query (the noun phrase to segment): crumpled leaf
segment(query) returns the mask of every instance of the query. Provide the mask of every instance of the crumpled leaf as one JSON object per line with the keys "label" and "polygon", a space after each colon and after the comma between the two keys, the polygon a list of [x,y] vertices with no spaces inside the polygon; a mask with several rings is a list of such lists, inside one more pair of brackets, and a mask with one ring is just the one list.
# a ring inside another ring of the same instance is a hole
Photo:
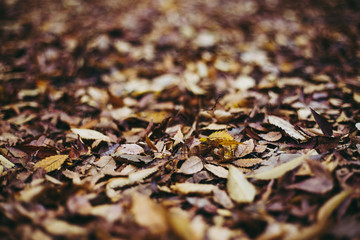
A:
{"label": "crumpled leaf", "polygon": [[292,124],[285,120],[276,116],[270,115],[269,114],[268,119],[269,123],[278,127],[285,131],[289,136],[293,138],[298,140],[305,141],[306,139],[306,137],[301,134],[296,130],[295,129]]}
{"label": "crumpled leaf", "polygon": [[59,169],[69,156],[70,155],[55,155],[46,158],[38,162],[34,165],[34,170],[41,167],[42,168],[47,172],[50,172]]}
{"label": "crumpled leaf", "polygon": [[227,190],[231,199],[238,203],[246,203],[253,202],[254,199],[256,195],[256,190],[253,184],[250,183],[246,178],[242,171],[235,167],[231,165],[230,164],[227,186]]}
{"label": "crumpled leaf", "polygon": [[311,155],[316,152],[315,150],[311,150],[306,154],[297,158],[291,160],[278,166],[266,171],[257,173],[255,175],[249,176],[258,179],[267,180],[279,178],[285,174],[287,172],[294,169],[300,165],[306,159]]}
{"label": "crumpled leaf", "polygon": [[80,136],[80,137],[84,139],[95,140],[99,140],[107,142],[111,142],[111,138],[95,130],[87,129],[72,128],[71,131],[76,134]]}
{"label": "crumpled leaf", "polygon": [[202,170],[203,169],[203,165],[202,161],[199,157],[195,156],[192,156],[186,160],[181,166],[179,170],[177,171],[178,173],[189,174],[193,174]]}
{"label": "crumpled leaf", "polygon": [[333,133],[332,129],[332,125],[329,123],[327,119],[316,112],[311,108],[310,109],[313,116],[314,116],[315,120],[326,137],[331,137]]}

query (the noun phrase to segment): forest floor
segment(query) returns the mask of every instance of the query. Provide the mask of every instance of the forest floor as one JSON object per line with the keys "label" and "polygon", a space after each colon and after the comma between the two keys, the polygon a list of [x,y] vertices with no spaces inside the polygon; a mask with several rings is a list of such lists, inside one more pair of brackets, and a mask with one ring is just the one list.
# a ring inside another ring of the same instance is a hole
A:
{"label": "forest floor", "polygon": [[283,0],[199,1],[146,0],[102,1],[89,0],[34,1],[0,0],[0,239],[210,239],[360,239],[360,233],[360,63],[360,5],[356,0],[288,1]]}

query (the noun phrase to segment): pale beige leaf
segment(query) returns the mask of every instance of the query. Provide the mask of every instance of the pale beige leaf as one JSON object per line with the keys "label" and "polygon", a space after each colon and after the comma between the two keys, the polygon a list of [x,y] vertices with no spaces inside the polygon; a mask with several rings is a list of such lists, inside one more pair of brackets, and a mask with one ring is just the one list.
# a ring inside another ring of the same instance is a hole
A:
{"label": "pale beige leaf", "polygon": [[111,223],[114,222],[119,219],[124,214],[122,205],[118,204],[103,204],[105,205],[100,205],[92,207],[90,213],[92,215],[102,217],[106,219],[107,221]]}
{"label": "pale beige leaf", "polygon": [[227,190],[231,199],[238,203],[254,202],[253,201],[256,195],[256,190],[254,186],[248,181],[242,171],[235,167],[231,165],[230,164],[227,186]]}
{"label": "pale beige leaf", "polygon": [[6,168],[13,168],[15,165],[7,159],[2,155],[0,155],[0,164]]}
{"label": "pale beige leaf", "polygon": [[157,171],[158,170],[158,166],[156,166],[149,168],[145,169],[132,173],[129,175],[129,179],[134,182],[140,181],[146,178]]}
{"label": "pale beige leaf", "polygon": [[199,157],[195,156],[192,156],[186,160],[181,166],[179,170],[177,171],[178,173],[189,174],[193,174],[198,172],[202,170],[203,169],[203,165],[202,161]]}
{"label": "pale beige leaf", "polygon": [[285,131],[289,136],[295,139],[301,140],[302,141],[306,140],[305,136],[304,136],[297,131],[292,124],[285,120],[276,116],[270,115],[269,114],[268,119],[269,123],[278,127]]}
{"label": "pale beige leaf", "polygon": [[72,128],[71,131],[76,134],[80,136],[81,138],[86,139],[95,140],[99,140],[107,142],[111,142],[111,138],[97,131],[89,129],[86,129]]}
{"label": "pale beige leaf", "polygon": [[259,134],[260,137],[267,141],[273,142],[277,141],[281,139],[282,135],[280,132],[272,131],[269,132],[265,134]]}
{"label": "pale beige leaf", "polygon": [[136,223],[142,226],[147,228],[154,234],[161,234],[167,231],[168,227],[168,222],[166,217],[166,213],[164,208],[157,204],[148,197],[138,193],[133,194],[133,203],[131,209],[131,211],[134,216]]}
{"label": "pale beige leaf", "polygon": [[223,130],[229,128],[229,126],[225,124],[220,124],[212,123],[208,125],[207,126],[202,128],[204,130]]}
{"label": "pale beige leaf", "polygon": [[255,148],[255,144],[253,139],[249,139],[242,144],[238,145],[235,151],[235,156],[239,158],[247,155],[253,152]]}
{"label": "pale beige leaf", "polygon": [[136,144],[122,144],[122,145],[118,147],[115,153],[116,154],[125,154],[138,155],[144,153],[144,149],[138,145]]}
{"label": "pale beige leaf", "polygon": [[285,173],[294,169],[304,162],[304,160],[308,158],[308,157],[316,152],[315,150],[311,150],[306,154],[302,156],[298,157],[280,165],[273,168],[269,170],[255,174],[256,175],[248,176],[258,179],[267,180],[279,178],[285,174]]}
{"label": "pale beige leaf", "polygon": [[220,178],[227,178],[228,176],[228,170],[221,166],[217,166],[212,164],[205,164],[204,166],[206,170],[207,170],[216,176]]}
{"label": "pale beige leaf", "polygon": [[78,236],[87,234],[88,229],[81,227],[77,226],[61,220],[53,219],[48,219],[43,222],[43,226],[46,230],[49,233],[58,236],[64,236],[71,237]]}
{"label": "pale beige leaf", "polygon": [[226,208],[233,208],[234,206],[234,205],[230,198],[226,192],[227,191],[221,190],[218,188],[217,188],[212,192],[214,193],[213,198],[215,202]]}
{"label": "pale beige leaf", "polygon": [[46,158],[38,162],[34,165],[34,170],[41,167],[42,168],[47,172],[50,172],[59,169],[69,156],[70,155],[55,155]]}
{"label": "pale beige leaf", "polygon": [[262,160],[264,159],[258,158],[246,158],[244,159],[240,159],[233,161],[232,160],[232,165],[233,164],[238,167],[251,167],[256,165],[264,161]]}
{"label": "pale beige leaf", "polygon": [[341,192],[329,199],[319,210],[317,215],[317,219],[320,221],[327,219],[332,213],[352,192],[352,190],[350,189]]}
{"label": "pale beige leaf", "polygon": [[209,184],[188,183],[187,183],[176,183],[176,184],[171,186],[171,189],[174,191],[184,194],[198,193],[203,194],[210,194],[216,187],[215,185]]}
{"label": "pale beige leaf", "polygon": [[183,140],[184,136],[180,128],[179,128],[177,132],[173,138],[171,139],[175,140],[174,142],[174,146],[175,146],[181,142],[181,143],[185,143],[184,142]]}

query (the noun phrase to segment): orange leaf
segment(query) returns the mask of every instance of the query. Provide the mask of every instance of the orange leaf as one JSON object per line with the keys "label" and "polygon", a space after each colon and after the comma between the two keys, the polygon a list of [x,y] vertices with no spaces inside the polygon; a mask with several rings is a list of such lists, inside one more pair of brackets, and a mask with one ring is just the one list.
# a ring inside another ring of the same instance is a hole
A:
{"label": "orange leaf", "polygon": [[34,170],[41,167],[42,168],[47,172],[50,172],[60,168],[61,166],[66,160],[69,156],[70,155],[55,155],[46,158],[36,163],[34,167]]}

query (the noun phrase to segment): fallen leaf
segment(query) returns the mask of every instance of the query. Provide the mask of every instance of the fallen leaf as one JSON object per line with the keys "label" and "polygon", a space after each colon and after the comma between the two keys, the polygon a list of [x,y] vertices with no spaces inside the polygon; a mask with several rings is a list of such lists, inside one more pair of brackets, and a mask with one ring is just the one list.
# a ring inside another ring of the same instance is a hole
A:
{"label": "fallen leaf", "polygon": [[324,134],[325,136],[330,137],[333,135],[332,126],[325,117],[322,116],[315,111],[311,108],[310,107],[311,112],[320,128]]}
{"label": "fallen leaf", "polygon": [[206,170],[207,170],[216,176],[220,178],[225,178],[225,180],[228,176],[228,170],[223,167],[214,165],[212,164],[205,164],[204,166]]}
{"label": "fallen leaf", "polygon": [[55,155],[46,158],[38,162],[34,165],[34,170],[41,167],[42,168],[47,172],[50,172],[59,169],[66,160],[68,159],[69,155]]}
{"label": "fallen leaf", "polygon": [[135,193],[132,198],[132,204],[131,211],[137,224],[144,227],[148,228],[149,231],[154,234],[162,234],[166,232],[168,228],[168,223],[165,210],[159,205],[157,204],[148,197],[139,193]]}
{"label": "fallen leaf", "polygon": [[144,149],[138,145],[136,144],[123,144],[119,146],[116,151],[115,154],[127,154],[138,155],[144,153]]}
{"label": "fallen leaf", "polygon": [[11,168],[12,168],[16,165],[14,164],[7,159],[2,155],[0,155],[0,161],[1,165],[8,169]]}
{"label": "fallen leaf", "polygon": [[345,190],[330,198],[319,210],[317,214],[317,220],[319,221],[323,221],[327,219],[332,213],[352,192],[351,188],[347,190]]}
{"label": "fallen leaf", "polygon": [[268,119],[269,123],[278,127],[285,131],[289,136],[293,138],[298,140],[305,141],[306,139],[305,137],[296,130],[295,129],[292,124],[291,124],[287,121],[276,116],[270,115],[269,114]]}
{"label": "fallen leaf", "polygon": [[261,163],[262,161],[263,163],[263,159],[259,158],[243,158],[245,159],[240,159],[233,161],[232,160],[232,165],[233,164],[238,167],[251,167]]}
{"label": "fallen leaf", "polygon": [[274,142],[275,142],[281,139],[282,138],[282,134],[279,132],[273,131],[271,131],[265,134],[258,134],[260,137],[267,141]]}
{"label": "fallen leaf", "polygon": [[202,161],[199,157],[195,156],[192,156],[186,160],[185,161],[181,166],[179,170],[177,171],[178,173],[189,174],[193,174],[198,172],[202,170],[203,169],[203,165]]}
{"label": "fallen leaf", "polygon": [[111,138],[97,131],[89,129],[86,129],[72,128],[71,131],[76,134],[80,136],[80,137],[84,139],[95,140],[99,140],[107,142],[111,142]]}
{"label": "fallen leaf", "polygon": [[267,180],[279,178],[285,174],[285,173],[294,169],[304,162],[303,161],[316,152],[315,150],[311,150],[306,154],[297,158],[291,160],[278,166],[266,171],[257,173],[254,175],[248,176],[258,179]]}
{"label": "fallen leaf", "polygon": [[256,195],[256,190],[254,186],[248,181],[242,171],[235,167],[231,165],[230,164],[229,171],[229,172],[227,184],[227,190],[231,199],[238,203],[246,203],[253,202],[254,199]]}
{"label": "fallen leaf", "polygon": [[176,184],[171,186],[171,190],[184,194],[198,193],[201,194],[209,194],[217,187],[211,184],[207,184],[189,183],[176,183]]}
{"label": "fallen leaf", "polygon": [[85,228],[71,224],[67,222],[62,220],[52,219],[48,219],[42,222],[42,224],[48,233],[53,234],[57,236],[62,236],[73,237],[82,235],[86,235],[88,230]]}

